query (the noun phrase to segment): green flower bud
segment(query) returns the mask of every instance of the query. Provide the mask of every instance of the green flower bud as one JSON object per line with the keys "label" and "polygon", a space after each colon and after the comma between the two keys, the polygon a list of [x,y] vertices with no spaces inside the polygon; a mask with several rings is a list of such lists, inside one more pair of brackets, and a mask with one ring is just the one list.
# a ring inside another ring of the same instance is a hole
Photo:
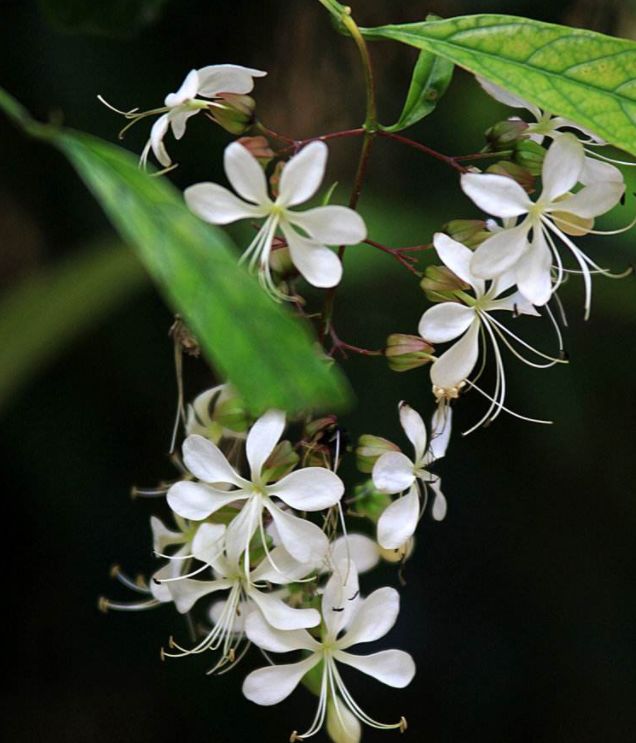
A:
{"label": "green flower bud", "polygon": [[429,266],[426,269],[424,278],[420,281],[420,286],[425,293],[430,302],[439,302],[456,301],[455,292],[469,289],[470,287],[445,266]]}
{"label": "green flower bud", "polygon": [[227,131],[235,135],[243,134],[251,128],[254,122],[255,100],[249,96],[230,94],[222,94],[219,98],[210,108],[210,114],[214,121]]}
{"label": "green flower bud", "polygon": [[385,353],[389,366],[393,371],[402,372],[417,368],[431,362],[434,348],[419,336],[396,333],[388,336]]}
{"label": "green flower bud", "polygon": [[528,124],[522,120],[508,119],[510,120],[500,121],[485,131],[485,136],[488,143],[487,150],[497,152],[514,149],[516,144],[527,137],[526,132]]}
{"label": "green flower bud", "polygon": [[535,178],[529,170],[514,162],[506,161],[501,161],[488,167],[486,172],[506,176],[511,178],[517,182],[529,194],[535,192]]}
{"label": "green flower bud", "polygon": [[354,487],[353,508],[356,515],[368,518],[373,522],[377,522],[383,512],[390,504],[392,500],[391,496],[376,490],[371,479]]}
{"label": "green flower bud", "polygon": [[383,437],[368,434],[364,434],[358,438],[358,445],[355,452],[357,466],[360,471],[364,473],[371,473],[374,465],[378,458],[383,454],[390,451],[399,452],[399,447]]}
{"label": "green flower bud", "polygon": [[449,221],[441,230],[455,240],[470,248],[475,248],[491,235],[487,229],[485,220],[475,220],[460,219]]}
{"label": "green flower bud", "polygon": [[513,157],[513,161],[522,167],[527,169],[533,176],[537,176],[541,175],[544,157],[546,153],[545,149],[535,142],[531,140],[525,140],[520,142],[516,145]]}
{"label": "green flower bud", "polygon": [[249,427],[251,420],[243,400],[235,393],[218,402],[214,410],[212,416],[212,420],[222,426],[238,433],[244,433]]}

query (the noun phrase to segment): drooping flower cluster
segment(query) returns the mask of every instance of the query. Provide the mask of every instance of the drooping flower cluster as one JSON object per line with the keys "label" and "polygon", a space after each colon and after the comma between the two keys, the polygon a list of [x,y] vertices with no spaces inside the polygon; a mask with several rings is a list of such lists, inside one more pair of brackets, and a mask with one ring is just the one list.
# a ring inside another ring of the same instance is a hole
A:
{"label": "drooping flower cluster", "polygon": [[[331,203],[333,188],[318,206],[297,210],[316,195],[324,179],[329,149],[322,139],[298,141],[272,132],[257,121],[249,93],[261,71],[232,65],[213,65],[189,72],[178,92],[168,95],[162,108],[123,113],[132,122],[158,114],[140,160],[144,167],[151,150],[165,170],[173,166],[163,141],[170,128],[176,140],[184,135],[187,120],[201,110],[232,134],[252,134],[226,145],[224,169],[234,192],[216,183],[196,183],[185,190],[185,203],[195,215],[216,226],[249,219],[256,231],[241,257],[273,300],[287,300],[305,320],[317,319],[316,332],[327,354],[385,355],[392,369],[402,372],[429,365],[435,407],[428,430],[420,413],[403,401],[398,406],[399,422],[414,452],[407,454],[385,437],[363,434],[355,451],[358,468],[368,479],[349,487],[338,476],[341,459],[351,449],[335,415],[306,410],[296,417],[271,409],[254,420],[230,382],[201,392],[184,413],[179,479],[156,489],[134,491],[141,496],[165,496],[173,526],[151,517],[154,553],[163,561],[149,582],[131,580],[117,567],[112,575],[128,588],[145,596],[138,604],[100,599],[101,609],[141,609],[172,605],[179,614],[200,616],[189,644],[170,640],[165,659],[212,653],[211,673],[225,673],[240,662],[251,646],[286,658],[247,673],[242,687],[246,698],[264,707],[284,701],[301,682],[318,698],[315,716],[303,732],[293,731],[291,741],[309,739],[325,726],[334,743],[358,743],[362,723],[378,729],[406,730],[405,717],[390,723],[377,722],[349,692],[339,669],[345,664],[390,686],[402,689],[416,673],[413,658],[402,650],[383,650],[366,655],[350,652],[352,647],[382,639],[398,620],[400,597],[393,587],[378,588],[362,599],[358,579],[382,560],[402,566],[412,553],[420,521],[429,513],[433,521],[442,521],[449,510],[437,466],[448,450],[455,405],[463,393],[474,390],[490,402],[484,415],[464,433],[495,420],[503,412],[538,423],[507,408],[506,353],[539,370],[566,362],[560,325],[550,305],[569,274],[583,275],[586,318],[590,314],[592,274],[612,275],[587,256],[573,239],[598,234],[593,221],[622,201],[625,189],[622,173],[598,149],[604,142],[574,122],[552,115],[481,79],[484,90],[504,104],[530,111],[534,122],[513,118],[487,131],[487,149],[475,156],[499,159],[484,171],[461,167],[460,187],[487,219],[453,220],[433,235],[432,244],[442,265],[427,265],[420,285],[433,306],[412,308],[419,335],[392,334],[383,353],[342,342],[333,325],[333,292],[343,277],[343,248],[364,242],[391,255],[418,276],[415,248],[390,248],[368,238],[365,220],[354,210],[366,165],[364,150],[349,207]],[[545,317],[557,339],[553,355],[534,347],[508,325]],[[301,281],[327,291],[322,310],[313,312]],[[494,359],[493,392],[484,390],[480,377],[492,372],[487,361]],[[345,514],[357,516],[361,532],[350,533]],[[343,135],[370,134],[361,129],[345,131]]]}

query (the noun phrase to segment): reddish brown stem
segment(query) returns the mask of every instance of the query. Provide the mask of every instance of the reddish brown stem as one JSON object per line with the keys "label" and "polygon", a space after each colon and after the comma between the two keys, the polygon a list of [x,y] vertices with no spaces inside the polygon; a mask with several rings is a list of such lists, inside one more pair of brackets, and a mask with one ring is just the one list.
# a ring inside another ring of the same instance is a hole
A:
{"label": "reddish brown stem", "polygon": [[335,353],[339,351],[346,360],[347,356],[347,351],[368,357],[373,356],[383,356],[384,352],[382,349],[376,350],[365,349],[345,342],[341,340],[332,325],[331,327],[330,325],[329,332],[333,344],[328,354],[328,355],[333,357]]}

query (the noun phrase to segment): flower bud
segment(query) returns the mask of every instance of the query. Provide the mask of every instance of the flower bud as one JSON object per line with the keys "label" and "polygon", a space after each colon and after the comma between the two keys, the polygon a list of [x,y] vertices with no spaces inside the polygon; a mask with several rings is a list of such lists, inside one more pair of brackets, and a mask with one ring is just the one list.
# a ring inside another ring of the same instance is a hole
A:
{"label": "flower bud", "polygon": [[424,278],[420,281],[420,286],[425,293],[430,302],[439,302],[456,301],[455,292],[469,289],[470,287],[445,266],[427,266]]}
{"label": "flower bud", "polygon": [[372,522],[377,522],[384,510],[390,505],[392,500],[390,494],[382,493],[375,488],[372,480],[370,479],[354,487],[353,496],[353,507],[355,515],[369,518]]}
{"label": "flower bud", "polygon": [[278,443],[264,465],[263,474],[263,482],[269,482],[277,481],[293,470],[300,461],[300,457],[288,440],[283,440]]}
{"label": "flower bud", "polygon": [[491,235],[484,220],[475,220],[460,219],[449,221],[441,230],[455,240],[470,248],[475,248]]}
{"label": "flower bud", "polygon": [[243,401],[232,389],[226,398],[220,400],[216,406],[212,415],[212,419],[223,427],[239,433],[245,432],[249,427],[251,420]]}
{"label": "flower bud", "polygon": [[527,137],[526,132],[528,124],[522,120],[513,118],[497,123],[484,132],[488,145],[487,150],[496,152],[514,149],[516,144]]}
{"label": "flower bud", "polygon": [[348,445],[348,436],[345,430],[340,427],[336,416],[331,415],[312,421],[305,426],[304,437],[302,444],[305,452],[303,456],[303,466],[319,466],[332,468],[334,458],[343,454]]}
{"label": "flower bud", "polygon": [[500,161],[487,168],[486,172],[509,177],[516,181],[529,195],[535,191],[535,178],[529,170],[514,162],[508,161]]}
{"label": "flower bud", "polygon": [[431,355],[434,351],[434,348],[419,336],[396,333],[388,336],[385,353],[390,369],[397,372],[403,372],[428,364],[432,359]]}
{"label": "flower bud", "polygon": [[255,103],[254,99],[246,95],[226,94],[220,95],[218,100],[210,107],[210,114],[216,123],[218,123],[225,130],[233,134],[242,134],[249,130],[253,124],[253,118],[255,107]]}
{"label": "flower bud", "polygon": [[513,157],[513,161],[522,167],[527,169],[533,176],[537,176],[541,175],[544,157],[546,153],[545,149],[535,142],[531,140],[523,140],[516,145]]}
{"label": "flower bud", "polygon": [[272,159],[275,154],[269,145],[269,141],[262,135],[256,136],[245,136],[235,140],[242,145],[257,159],[264,165]]}
{"label": "flower bud", "polygon": [[364,473],[371,473],[377,459],[383,454],[390,451],[399,452],[399,447],[383,437],[367,434],[359,436],[358,445],[355,452],[358,470]]}

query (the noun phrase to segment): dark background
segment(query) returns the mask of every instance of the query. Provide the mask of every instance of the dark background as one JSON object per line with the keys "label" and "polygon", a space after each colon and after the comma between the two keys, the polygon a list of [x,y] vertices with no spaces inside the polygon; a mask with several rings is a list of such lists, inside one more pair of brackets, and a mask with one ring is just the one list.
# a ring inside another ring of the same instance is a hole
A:
{"label": "dark background", "polygon": [[[518,410],[555,419],[554,427],[531,426],[502,416],[496,425],[464,439],[456,434],[441,469],[450,512],[443,524],[423,523],[414,557],[406,564],[402,617],[387,642],[413,652],[419,671],[409,689],[397,692],[352,674],[353,695],[379,720],[408,717],[410,741],[448,742],[627,743],[636,739],[636,578],[634,464],[635,282],[597,280],[591,321],[582,321],[582,288],[575,280],[567,290],[570,366],[540,373],[509,362],[510,404]],[[280,707],[261,709],[243,699],[239,688],[246,669],[259,663],[256,653],[235,673],[219,678],[205,677],[206,663],[198,658],[161,663],[158,650],[171,634],[185,639],[183,620],[168,607],[142,614],[99,614],[95,605],[99,594],[129,598],[108,580],[109,566],[117,560],[131,573],[153,570],[148,523],[153,504],[128,499],[131,483],[150,485],[173,473],[166,456],[176,399],[168,311],[152,287],[141,281],[111,311],[25,376],[3,409],[4,675],[2,726],[9,741],[162,743],[176,740],[283,741],[313,715],[314,700],[302,689]],[[0,2],[0,82],[38,117],[63,119],[66,124],[114,141],[121,121],[96,101],[97,92],[122,108],[157,106],[191,68],[226,61],[269,69],[270,75],[256,85],[260,116],[272,127],[298,138],[359,124],[362,114],[361,80],[352,44],[332,31],[325,12],[311,0],[172,1],[138,24],[115,22],[107,36],[87,27],[70,32],[53,23],[37,3]],[[111,231],[99,208],[61,157],[0,121],[0,281],[6,296],[26,278],[92,250]],[[477,216],[450,170],[382,141],[374,154],[361,207],[374,237],[392,245],[428,242],[433,231],[451,218]],[[348,277],[335,309],[340,335],[361,345],[380,346],[389,331],[415,332],[425,302],[415,280],[387,256],[355,254],[352,248],[346,258]],[[355,18],[364,25],[422,19],[428,11],[447,16],[469,12],[508,12],[635,38],[636,16],[632,2],[429,2],[354,1]],[[380,360],[355,358],[344,364],[358,394],[358,406],[343,420],[353,436],[369,431],[400,439],[395,405],[404,398],[428,416],[433,409],[426,369],[397,376]],[[479,150],[484,128],[508,113],[484,96],[470,77],[460,72],[435,114],[413,130],[413,136],[451,154]],[[179,185],[222,178],[219,155],[229,136],[197,116],[182,143],[167,142],[180,167],[171,177]],[[411,49],[374,45],[384,121],[397,116],[414,56]],[[592,255],[618,270],[633,261],[633,235],[590,240]],[[339,180],[338,199],[345,202],[358,144],[342,141],[332,147],[329,180]],[[214,381],[202,362],[186,362],[186,384],[192,395]],[[468,396],[457,409],[457,434],[479,416],[482,403]],[[150,127],[140,123],[123,144],[139,153]],[[396,570],[386,567],[363,585],[398,584]],[[630,193],[628,205],[608,227],[628,222],[635,203]],[[545,349],[552,343],[546,323],[536,336]],[[365,741],[395,736],[369,731]]]}

